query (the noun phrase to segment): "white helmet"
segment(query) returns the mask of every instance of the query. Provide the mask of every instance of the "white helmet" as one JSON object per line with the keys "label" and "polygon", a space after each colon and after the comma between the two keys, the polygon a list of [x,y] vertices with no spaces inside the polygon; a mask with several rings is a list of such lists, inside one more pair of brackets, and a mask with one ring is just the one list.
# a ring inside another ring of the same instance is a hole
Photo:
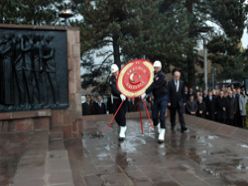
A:
{"label": "white helmet", "polygon": [[111,67],[111,73],[115,73],[115,72],[119,71],[119,69],[117,65],[116,64],[112,64]]}
{"label": "white helmet", "polygon": [[162,65],[160,61],[155,61],[153,65],[153,67],[160,67],[161,69]]}

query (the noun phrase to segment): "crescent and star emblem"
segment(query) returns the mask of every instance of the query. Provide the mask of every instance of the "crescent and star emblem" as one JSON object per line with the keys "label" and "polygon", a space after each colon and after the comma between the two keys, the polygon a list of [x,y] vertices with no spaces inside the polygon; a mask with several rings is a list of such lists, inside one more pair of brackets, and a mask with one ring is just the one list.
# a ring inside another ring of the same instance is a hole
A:
{"label": "crescent and star emblem", "polygon": [[120,92],[126,96],[130,98],[138,97],[144,93],[146,89],[150,86],[153,81],[154,75],[154,71],[153,66],[148,60],[144,59],[136,59],[128,62],[122,69],[119,74],[117,81],[117,87]]}
{"label": "crescent and star emblem", "polygon": [[131,83],[134,84],[139,84],[141,79],[141,75],[139,75],[135,72],[134,72],[130,75],[130,79],[129,77]]}

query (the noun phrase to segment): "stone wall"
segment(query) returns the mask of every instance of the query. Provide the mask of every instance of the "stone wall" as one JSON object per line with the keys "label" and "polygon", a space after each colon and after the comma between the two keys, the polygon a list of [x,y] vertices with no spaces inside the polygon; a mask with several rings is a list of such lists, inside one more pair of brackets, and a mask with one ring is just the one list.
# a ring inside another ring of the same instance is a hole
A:
{"label": "stone wall", "polygon": [[67,138],[78,137],[80,129],[80,122],[78,122],[81,118],[82,111],[81,104],[81,91],[80,68],[80,33],[78,29],[68,29],[67,32],[67,37],[68,43],[67,41],[68,51],[68,68],[69,90],[69,107],[65,110],[53,110],[52,113],[51,121],[53,125],[53,128],[62,128],[63,130],[64,137]]}

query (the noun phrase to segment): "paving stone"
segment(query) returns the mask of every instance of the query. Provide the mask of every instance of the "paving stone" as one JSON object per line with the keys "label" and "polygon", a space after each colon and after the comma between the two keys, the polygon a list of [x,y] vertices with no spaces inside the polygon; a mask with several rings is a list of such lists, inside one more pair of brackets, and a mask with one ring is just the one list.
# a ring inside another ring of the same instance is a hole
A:
{"label": "paving stone", "polygon": [[[230,139],[226,133],[233,131],[229,126],[221,131],[222,124],[214,123],[208,124],[207,120],[198,119],[189,125],[190,132],[185,134],[179,132],[173,133],[167,130],[165,143],[161,145],[157,144],[154,133],[150,132],[148,125],[144,126],[145,135],[140,135],[139,121],[135,119],[128,119],[128,127],[126,140],[120,144],[117,139],[117,129],[116,125],[112,130],[103,130],[109,118],[102,116],[93,116],[96,118],[91,117],[83,122],[83,128],[84,134],[81,141],[77,141],[66,145],[68,152],[74,177],[75,185],[83,183],[87,185],[129,185],[156,186],[204,186],[235,185],[239,186],[248,185],[247,177],[248,171],[248,162],[246,158],[248,156],[247,145],[243,140],[244,136],[248,137],[248,131],[242,132],[242,138],[235,137],[235,131]],[[203,126],[198,126],[202,122]],[[80,175],[77,173],[80,169]]]}
{"label": "paving stone", "polygon": [[[230,137],[224,133],[231,130],[230,126],[222,131],[222,124],[212,123],[208,125],[207,120],[197,119],[198,125],[191,123],[189,126],[190,132],[183,135],[179,132],[173,133],[167,130],[165,144],[157,144],[154,133],[150,132],[148,125],[144,125],[144,135],[140,134],[139,123],[137,119],[128,119],[128,125],[127,138],[123,143],[119,143],[117,137],[118,131],[116,126],[110,130],[103,130],[109,118],[102,116],[100,121],[95,115],[95,120],[92,119],[84,121],[83,126],[84,135],[81,140],[72,140],[65,142],[65,146],[61,141],[53,141],[48,147],[48,136],[41,133],[31,137],[16,136],[11,141],[8,136],[0,137],[0,180],[0,186],[10,184],[20,186],[89,186],[140,186],[226,186],[244,186],[248,185],[248,144],[243,139],[248,136],[248,131],[242,130],[242,137],[237,137],[236,132]],[[201,121],[204,127],[199,127]],[[219,130],[212,130],[217,127]],[[239,131],[240,129],[236,129],[233,131]],[[221,126],[213,126],[213,124]],[[20,144],[15,142],[20,141]]]}

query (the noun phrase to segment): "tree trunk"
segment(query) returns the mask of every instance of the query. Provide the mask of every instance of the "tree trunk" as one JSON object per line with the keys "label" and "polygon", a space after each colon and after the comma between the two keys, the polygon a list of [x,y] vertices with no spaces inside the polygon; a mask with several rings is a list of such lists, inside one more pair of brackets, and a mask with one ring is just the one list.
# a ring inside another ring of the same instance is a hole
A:
{"label": "tree trunk", "polygon": [[118,34],[113,34],[112,38],[113,40],[113,49],[114,59],[114,63],[118,65],[117,66],[119,67],[120,70],[121,66],[120,53],[120,47],[118,43],[118,38],[119,40]]}
{"label": "tree trunk", "polygon": [[192,87],[195,85],[195,65],[194,67],[195,62],[193,51],[193,47],[190,47],[187,55],[187,68],[188,80],[188,84],[191,88]]}
{"label": "tree trunk", "polygon": [[[193,50],[194,47],[192,43],[191,45],[189,45],[187,56],[187,65],[188,83],[190,86],[194,86],[195,84],[195,68],[194,64],[195,62]],[[188,36],[192,41],[195,36],[196,33],[193,33],[194,26],[192,17],[194,16],[193,13],[193,3],[196,1],[192,0],[187,0],[186,2],[186,6],[188,13],[188,20],[190,25],[189,27]]]}

